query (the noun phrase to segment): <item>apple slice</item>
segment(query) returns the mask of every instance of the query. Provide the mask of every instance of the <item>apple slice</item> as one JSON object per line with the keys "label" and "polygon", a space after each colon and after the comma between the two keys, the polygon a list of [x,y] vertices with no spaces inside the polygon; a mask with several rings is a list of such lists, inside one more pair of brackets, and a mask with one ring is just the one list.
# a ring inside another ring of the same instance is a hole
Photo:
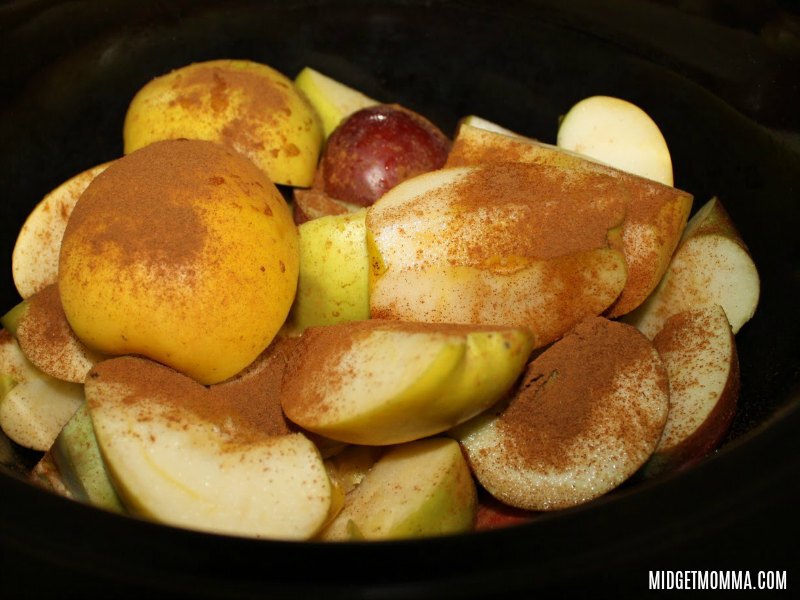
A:
{"label": "apple slice", "polygon": [[350,493],[362,482],[371,468],[384,452],[385,447],[375,446],[349,445],[325,461],[331,479],[336,481],[344,494]]}
{"label": "apple slice", "polygon": [[665,362],[670,382],[670,410],[662,437],[645,469],[646,475],[651,476],[664,471],[687,467],[705,456],[718,445],[727,431],[735,414],[739,388],[739,366],[734,336],[724,310],[717,305],[674,314],[655,337],[653,343]]}
{"label": "apple slice", "polygon": [[295,188],[293,192],[293,202],[294,200],[293,213],[295,224],[300,225],[311,220],[326,216],[353,213],[364,208],[361,206],[349,203],[330,197],[323,190],[312,187],[308,189]]}
{"label": "apple slice", "polygon": [[468,115],[459,121],[459,125],[466,125],[501,134],[516,137],[525,137],[494,122],[478,116],[476,115]]}
{"label": "apple slice", "polygon": [[541,354],[530,364],[517,393],[503,406],[486,412],[451,432],[462,444],[474,474],[484,488],[503,503],[527,510],[555,510],[581,504],[610,491],[639,469],[651,455],[660,438],[667,418],[669,397],[667,373],[659,354],[650,342],[633,327],[597,317],[585,321]]}
{"label": "apple slice", "polygon": [[287,417],[305,429],[333,439],[355,444],[386,445],[410,441],[441,432],[485,410],[505,394],[522,371],[532,347],[532,337],[526,330],[509,327],[463,326],[369,320],[307,329],[288,365],[281,391],[281,403]]}
{"label": "apple slice", "polygon": [[744,242],[722,204],[717,198],[711,198],[692,218],[688,224],[678,247],[661,282],[648,299],[635,311],[625,317],[625,321],[635,326],[651,339],[661,330],[669,317],[680,312],[717,304],[723,307],[735,335],[754,314],[760,298],[760,278],[755,264]]}
{"label": "apple slice", "polygon": [[367,241],[371,262],[370,314],[375,318],[447,323],[477,323],[526,327],[535,333],[537,346],[552,342],[583,318],[601,313],[615,301],[627,282],[625,259],[619,249],[618,228],[624,217],[624,208],[615,179],[599,179],[588,189],[581,180],[546,166],[510,163],[440,170],[407,180],[385,195],[367,211]]}
{"label": "apple slice", "polygon": [[513,137],[462,124],[454,141],[446,166],[461,166],[511,162],[536,164],[549,167],[590,190],[607,177],[617,181],[617,197],[624,205],[625,214],[622,233],[622,246],[628,270],[628,279],[624,290],[606,314],[612,318],[628,313],[642,303],[659,282],[679,241],[692,206],[692,196],[686,192],[595,162],[582,155],[530,139]]}
{"label": "apple slice", "polygon": [[291,315],[297,330],[302,330],[311,326],[326,325],[369,318],[369,259],[366,242],[365,225],[366,210],[353,213],[323,217],[304,223],[298,227],[300,257],[300,267],[297,292]]}
{"label": "apple slice", "polygon": [[407,443],[390,449],[374,465],[358,487],[346,497],[344,509],[322,533],[321,539],[330,541],[403,539],[459,533],[471,530],[474,521],[476,504],[476,489],[466,462],[457,443],[448,438],[431,438]]}
{"label": "apple slice", "polygon": [[249,399],[215,394],[189,378],[151,361],[130,357],[122,357],[98,363],[86,379],[86,396],[98,443],[110,475],[127,508],[133,513],[178,526],[233,535],[278,539],[304,539],[314,535],[327,519],[331,501],[331,485],[317,448],[302,434],[271,435],[250,420],[241,404]]}
{"label": "apple slice", "polygon": [[48,453],[57,468],[61,478],[70,496],[98,507],[117,512],[125,512],[121,502],[108,476],[97,442],[88,408],[84,401],[60,432]]}
{"label": "apple slice", "polygon": [[326,139],[345,117],[361,109],[378,104],[378,102],[360,92],[309,67],[305,67],[296,77],[294,83],[302,91],[321,118]]}
{"label": "apple slice", "polygon": [[57,281],[58,265],[60,247],[66,224],[79,197],[97,175],[105,170],[111,162],[107,162],[83,171],[60,185],[48,194],[37,204],[24,223],[18,235],[12,255],[12,272],[16,288],[22,298],[26,299],[44,287]]}
{"label": "apple slice", "polygon": [[102,358],[99,354],[88,349],[76,336],[69,325],[62,307],[57,284],[50,284],[32,295],[26,302],[27,308],[19,318],[16,335],[20,348],[31,363],[43,372],[54,378],[76,383],[83,383],[87,372]]}
{"label": "apple slice", "polygon": [[0,330],[0,393],[0,426],[9,438],[20,445],[34,450],[43,451],[48,450],[61,430],[83,401],[83,390],[81,385],[58,380],[43,373],[34,367],[25,357],[14,338],[6,330]]}
{"label": "apple slice", "polygon": [[635,104],[618,98],[606,96],[593,96],[582,100],[573,106],[560,122],[557,138],[557,145],[562,148],[582,154],[624,171],[662,183],[669,186],[673,186],[673,173],[670,153],[663,135],[657,125],[647,113]]}

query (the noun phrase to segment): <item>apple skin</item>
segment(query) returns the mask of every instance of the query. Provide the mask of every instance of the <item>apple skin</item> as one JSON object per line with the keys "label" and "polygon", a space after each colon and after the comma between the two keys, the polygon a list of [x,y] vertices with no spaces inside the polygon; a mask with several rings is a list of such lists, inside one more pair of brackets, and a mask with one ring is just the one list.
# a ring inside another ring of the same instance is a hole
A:
{"label": "apple skin", "polygon": [[502,503],[487,493],[482,493],[479,489],[478,503],[474,528],[475,531],[484,531],[498,529],[528,523],[534,520],[538,513],[534,511],[526,510],[506,505]]}
{"label": "apple skin", "polygon": [[740,386],[740,371],[735,339],[726,315],[721,305],[713,305],[676,314],[669,318],[652,341],[664,360],[670,379],[670,410],[662,437],[652,456],[642,471],[648,478],[669,471],[684,469],[699,461],[719,445],[729,428],[735,414]]}
{"label": "apple skin", "polygon": [[294,82],[297,87],[305,96],[320,116],[325,138],[327,139],[343,120],[351,114],[361,109],[378,104],[377,101],[354,89],[310,67],[304,67],[296,77]]}
{"label": "apple skin", "polygon": [[[79,339],[93,350],[108,355],[137,354],[159,360],[207,384],[226,380],[251,363],[271,342],[287,318],[296,290],[299,267],[297,232],[289,208],[278,190],[253,163],[216,143],[195,140],[170,140],[151,144],[116,161],[90,184],[76,205],[64,235],[59,262],[59,290],[66,318]],[[153,221],[176,218],[182,226],[171,235],[160,234]]]}
{"label": "apple skin", "polygon": [[331,135],[324,148],[320,162],[320,169],[323,191],[331,197],[357,205],[368,206],[399,183],[416,175],[440,168],[446,160],[451,142],[435,125],[419,114],[398,105],[387,104],[364,108],[348,116]]}
{"label": "apple skin", "polygon": [[411,441],[442,432],[486,409],[500,399],[511,387],[524,367],[532,347],[532,337],[526,330],[507,327],[442,325],[371,320],[306,329],[289,361],[281,390],[281,404],[287,417],[302,428],[329,438],[352,444],[387,445]]}
{"label": "apple skin", "polygon": [[18,235],[12,255],[12,272],[17,290],[22,298],[26,299],[46,286],[57,282],[58,272],[58,261],[61,242],[67,222],[81,194],[96,176],[104,171],[112,163],[106,162],[81,172],[63,183],[46,195],[36,206],[27,218]]}
{"label": "apple skin", "polygon": [[185,138],[217,142],[245,156],[261,169],[276,184],[307,187],[313,180],[323,140],[323,130],[318,115],[290,79],[269,66],[251,61],[223,59],[191,64],[155,78],[141,88],[131,102],[125,117],[123,136],[125,155],[156,141]]}
{"label": "apple skin", "polygon": [[370,315],[369,306],[369,259],[366,242],[365,222],[366,211],[362,209],[357,212],[321,217],[298,226],[300,265],[297,291],[290,318],[299,332],[311,326],[330,325],[348,321],[368,319]]}
{"label": "apple skin", "polygon": [[625,321],[635,326],[651,339],[659,332],[669,317],[680,312],[711,305],[722,305],[735,335],[754,315],[760,298],[760,279],[758,271],[746,245],[720,200],[712,197],[689,221],[669,266],[658,286],[638,309],[624,317]]}
{"label": "apple skin", "polygon": [[460,125],[445,167],[450,167],[510,162],[546,165],[570,174],[574,177],[593,177],[598,175],[615,179],[619,186],[619,199],[625,201],[627,214],[622,229],[622,245],[628,272],[628,280],[620,296],[604,314],[610,318],[615,318],[630,312],[642,303],[659,283],[682,234],[692,207],[693,198],[691,194],[593,161],[582,155],[530,139],[505,135],[466,125]]}
{"label": "apple skin", "polygon": [[557,137],[557,146],[581,154],[615,168],[656,181],[668,186],[673,186],[673,174],[671,156],[665,139],[655,122],[644,110],[632,103],[622,99],[608,96],[594,96],[584,99],[573,106],[561,120]]}
{"label": "apple skin", "polygon": [[360,484],[345,499],[344,509],[322,533],[321,539],[326,541],[389,540],[429,537],[470,531],[474,523],[477,493],[467,464],[457,443],[448,438],[428,438],[390,448],[373,466]]}

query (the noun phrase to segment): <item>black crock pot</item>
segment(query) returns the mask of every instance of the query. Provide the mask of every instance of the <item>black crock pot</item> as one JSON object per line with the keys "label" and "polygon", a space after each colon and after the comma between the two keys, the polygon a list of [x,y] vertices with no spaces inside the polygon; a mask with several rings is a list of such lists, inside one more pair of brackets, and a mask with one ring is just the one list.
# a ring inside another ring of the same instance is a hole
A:
{"label": "black crock pot", "polygon": [[378,99],[409,105],[452,133],[457,119],[472,112],[543,141],[554,142],[558,117],[578,99],[595,94],[619,95],[644,107],[661,127],[673,153],[676,185],[695,194],[697,206],[715,194],[721,198],[749,246],[762,276],[762,299],[756,316],[738,335],[742,383],[739,412],[723,447],[692,469],[645,482],[632,482],[589,505],[541,517],[529,524],[498,531],[417,541],[332,545],[257,541],[190,532],[105,513],[40,490],[25,482],[25,471],[36,457],[0,439],[5,454],[0,475],[0,586],[4,597],[118,597],[129,594],[202,598],[289,598],[509,597],[567,589],[602,595],[609,590],[646,594],[650,571],[671,570],[786,571],[790,590],[800,577],[798,546],[793,536],[800,498],[800,320],[800,116],[800,18],[792,1],[717,2],[551,1],[510,2],[386,0],[382,2],[288,1],[21,0],[0,5],[0,181],[2,185],[0,251],[0,312],[18,302],[11,277],[10,258],[16,234],[31,208],[48,191],[82,169],[122,155],[121,128],[126,106],[137,89],[152,77],[187,63],[214,58],[247,58],[270,64],[292,77],[308,64]]}

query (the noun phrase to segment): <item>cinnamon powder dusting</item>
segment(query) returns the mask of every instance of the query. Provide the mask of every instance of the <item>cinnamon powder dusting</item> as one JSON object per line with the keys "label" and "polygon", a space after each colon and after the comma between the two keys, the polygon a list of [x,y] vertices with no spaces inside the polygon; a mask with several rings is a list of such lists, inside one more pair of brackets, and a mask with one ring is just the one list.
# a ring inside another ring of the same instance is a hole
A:
{"label": "cinnamon powder dusting", "polygon": [[[668,392],[668,382],[664,371],[653,372],[653,346],[632,327],[595,316],[582,322],[529,365],[518,393],[500,415],[498,425],[505,433],[506,454],[512,459],[539,470],[566,470],[577,464],[586,464],[592,461],[586,445],[574,443],[590,430],[602,431],[621,440],[626,447],[637,448],[644,437],[658,439],[663,422],[654,422],[648,415],[638,414],[637,398],[623,405],[605,401],[614,395],[617,375],[633,368],[639,369],[628,379],[646,381],[656,376],[666,399]],[[650,427],[644,436],[639,426]]]}

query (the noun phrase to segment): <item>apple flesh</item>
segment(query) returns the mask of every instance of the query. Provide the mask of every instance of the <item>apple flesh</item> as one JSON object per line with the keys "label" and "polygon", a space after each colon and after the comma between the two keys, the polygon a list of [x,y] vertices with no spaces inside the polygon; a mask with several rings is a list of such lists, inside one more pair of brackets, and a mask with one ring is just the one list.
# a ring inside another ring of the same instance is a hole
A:
{"label": "apple flesh", "polygon": [[659,354],[650,342],[633,327],[594,316],[583,322],[531,362],[516,393],[508,402],[477,417],[450,432],[460,441],[477,480],[493,496],[507,505],[527,510],[556,510],[584,503],[613,489],[638,470],[652,454],[661,436],[668,415],[669,397],[667,373]]}
{"label": "apple flesh", "polygon": [[332,198],[319,189],[313,187],[308,189],[296,188],[293,192],[293,213],[295,224],[300,225],[308,221],[322,217],[352,213],[362,209],[362,206],[348,203]]}
{"label": "apple flesh", "polygon": [[298,227],[300,266],[297,291],[291,314],[291,318],[296,329],[301,331],[308,327],[338,323],[369,318],[369,258],[367,249],[365,227],[366,210],[362,208],[359,212],[323,217],[304,223]]}
{"label": "apple flesh", "polygon": [[281,390],[281,404],[287,417],[302,428],[333,439],[355,444],[386,445],[410,441],[439,433],[472,417],[496,402],[510,389],[524,367],[532,346],[531,335],[525,330],[516,328],[445,325],[372,320],[306,329],[289,361]]}
{"label": "apple flesh", "polygon": [[657,181],[668,186],[673,186],[673,173],[670,153],[663,135],[657,125],[647,113],[635,104],[618,98],[606,96],[593,96],[580,101],[571,108],[561,121],[557,137],[558,147],[573,151],[624,171]]}
{"label": "apple flesh", "polygon": [[606,179],[589,190],[560,171],[539,165],[507,164],[444,169],[418,176],[397,186],[368,209],[366,224],[371,266],[370,285],[370,313],[373,318],[444,323],[468,323],[517,326],[531,329],[539,347],[554,341],[583,318],[600,314],[618,298],[627,281],[625,258],[619,248],[618,230],[625,214],[614,179]]}
{"label": "apple flesh", "polygon": [[719,199],[713,198],[700,208],[687,225],[679,245],[660,284],[638,309],[625,317],[625,321],[635,326],[651,339],[661,330],[669,317],[678,313],[707,306],[720,305],[724,309],[734,334],[754,315],[760,298],[760,278],[755,264],[745,244]]}
{"label": "apple flesh", "polygon": [[103,172],[111,163],[104,163],[81,172],[63,183],[45,196],[36,206],[27,218],[18,235],[12,255],[12,272],[16,288],[22,298],[26,299],[45,287],[56,282],[58,273],[58,261],[61,243],[68,220],[80,195],[97,175]]}
{"label": "apple flesh", "polygon": [[85,383],[87,403],[98,443],[110,476],[125,505],[132,513],[177,526],[231,535],[276,539],[307,539],[316,533],[328,518],[331,501],[331,485],[317,448],[301,433],[270,435],[248,421],[245,415],[232,413],[221,419],[212,418],[198,407],[215,407],[222,399],[189,378],[146,359],[122,357],[101,362],[90,373]]}
{"label": "apple flesh", "polygon": [[718,445],[727,431],[735,414],[739,388],[739,366],[734,336],[724,310],[716,305],[675,314],[669,319],[652,341],[666,365],[670,382],[670,406],[668,418],[661,439],[644,471],[648,476],[689,466],[705,456]]}
{"label": "apple flesh", "polygon": [[378,102],[359,91],[348,86],[310,67],[304,67],[296,77],[294,82],[297,87],[306,97],[319,115],[322,123],[325,139],[331,134],[345,118],[361,109],[378,104]]}
{"label": "apple flesh", "polygon": [[391,448],[374,464],[361,483],[345,499],[344,508],[321,535],[321,539],[329,541],[404,539],[461,533],[472,530],[476,507],[476,490],[469,469],[458,445],[454,440],[443,438],[431,438],[407,443]]}
{"label": "apple flesh", "polygon": [[451,142],[435,125],[417,113],[396,105],[379,105],[360,110],[346,118],[329,138],[323,151],[320,166],[322,177],[322,190],[331,197],[347,202],[364,206],[368,206],[397,184],[416,175],[440,168],[445,163]]}
{"label": "apple flesh", "polygon": [[100,355],[90,350],[79,340],[70,327],[63,310],[57,284],[50,284],[30,297],[27,302],[27,309],[19,320],[16,335],[20,348],[31,363],[44,373],[57,379],[77,383],[83,383],[87,372],[101,359]]}
{"label": "apple flesh", "polygon": [[484,130],[510,136],[521,137],[525,137],[496,123],[476,115],[468,115],[460,120],[459,125],[464,125],[478,128]]}
{"label": "apple flesh", "polygon": [[314,176],[323,140],[323,131],[318,115],[291,80],[271,67],[253,61],[224,59],[191,64],[156,78],[141,88],[130,103],[124,122],[124,150],[126,155],[157,141],[185,138],[219,143],[248,158],[275,183],[303,187],[310,185]]}

